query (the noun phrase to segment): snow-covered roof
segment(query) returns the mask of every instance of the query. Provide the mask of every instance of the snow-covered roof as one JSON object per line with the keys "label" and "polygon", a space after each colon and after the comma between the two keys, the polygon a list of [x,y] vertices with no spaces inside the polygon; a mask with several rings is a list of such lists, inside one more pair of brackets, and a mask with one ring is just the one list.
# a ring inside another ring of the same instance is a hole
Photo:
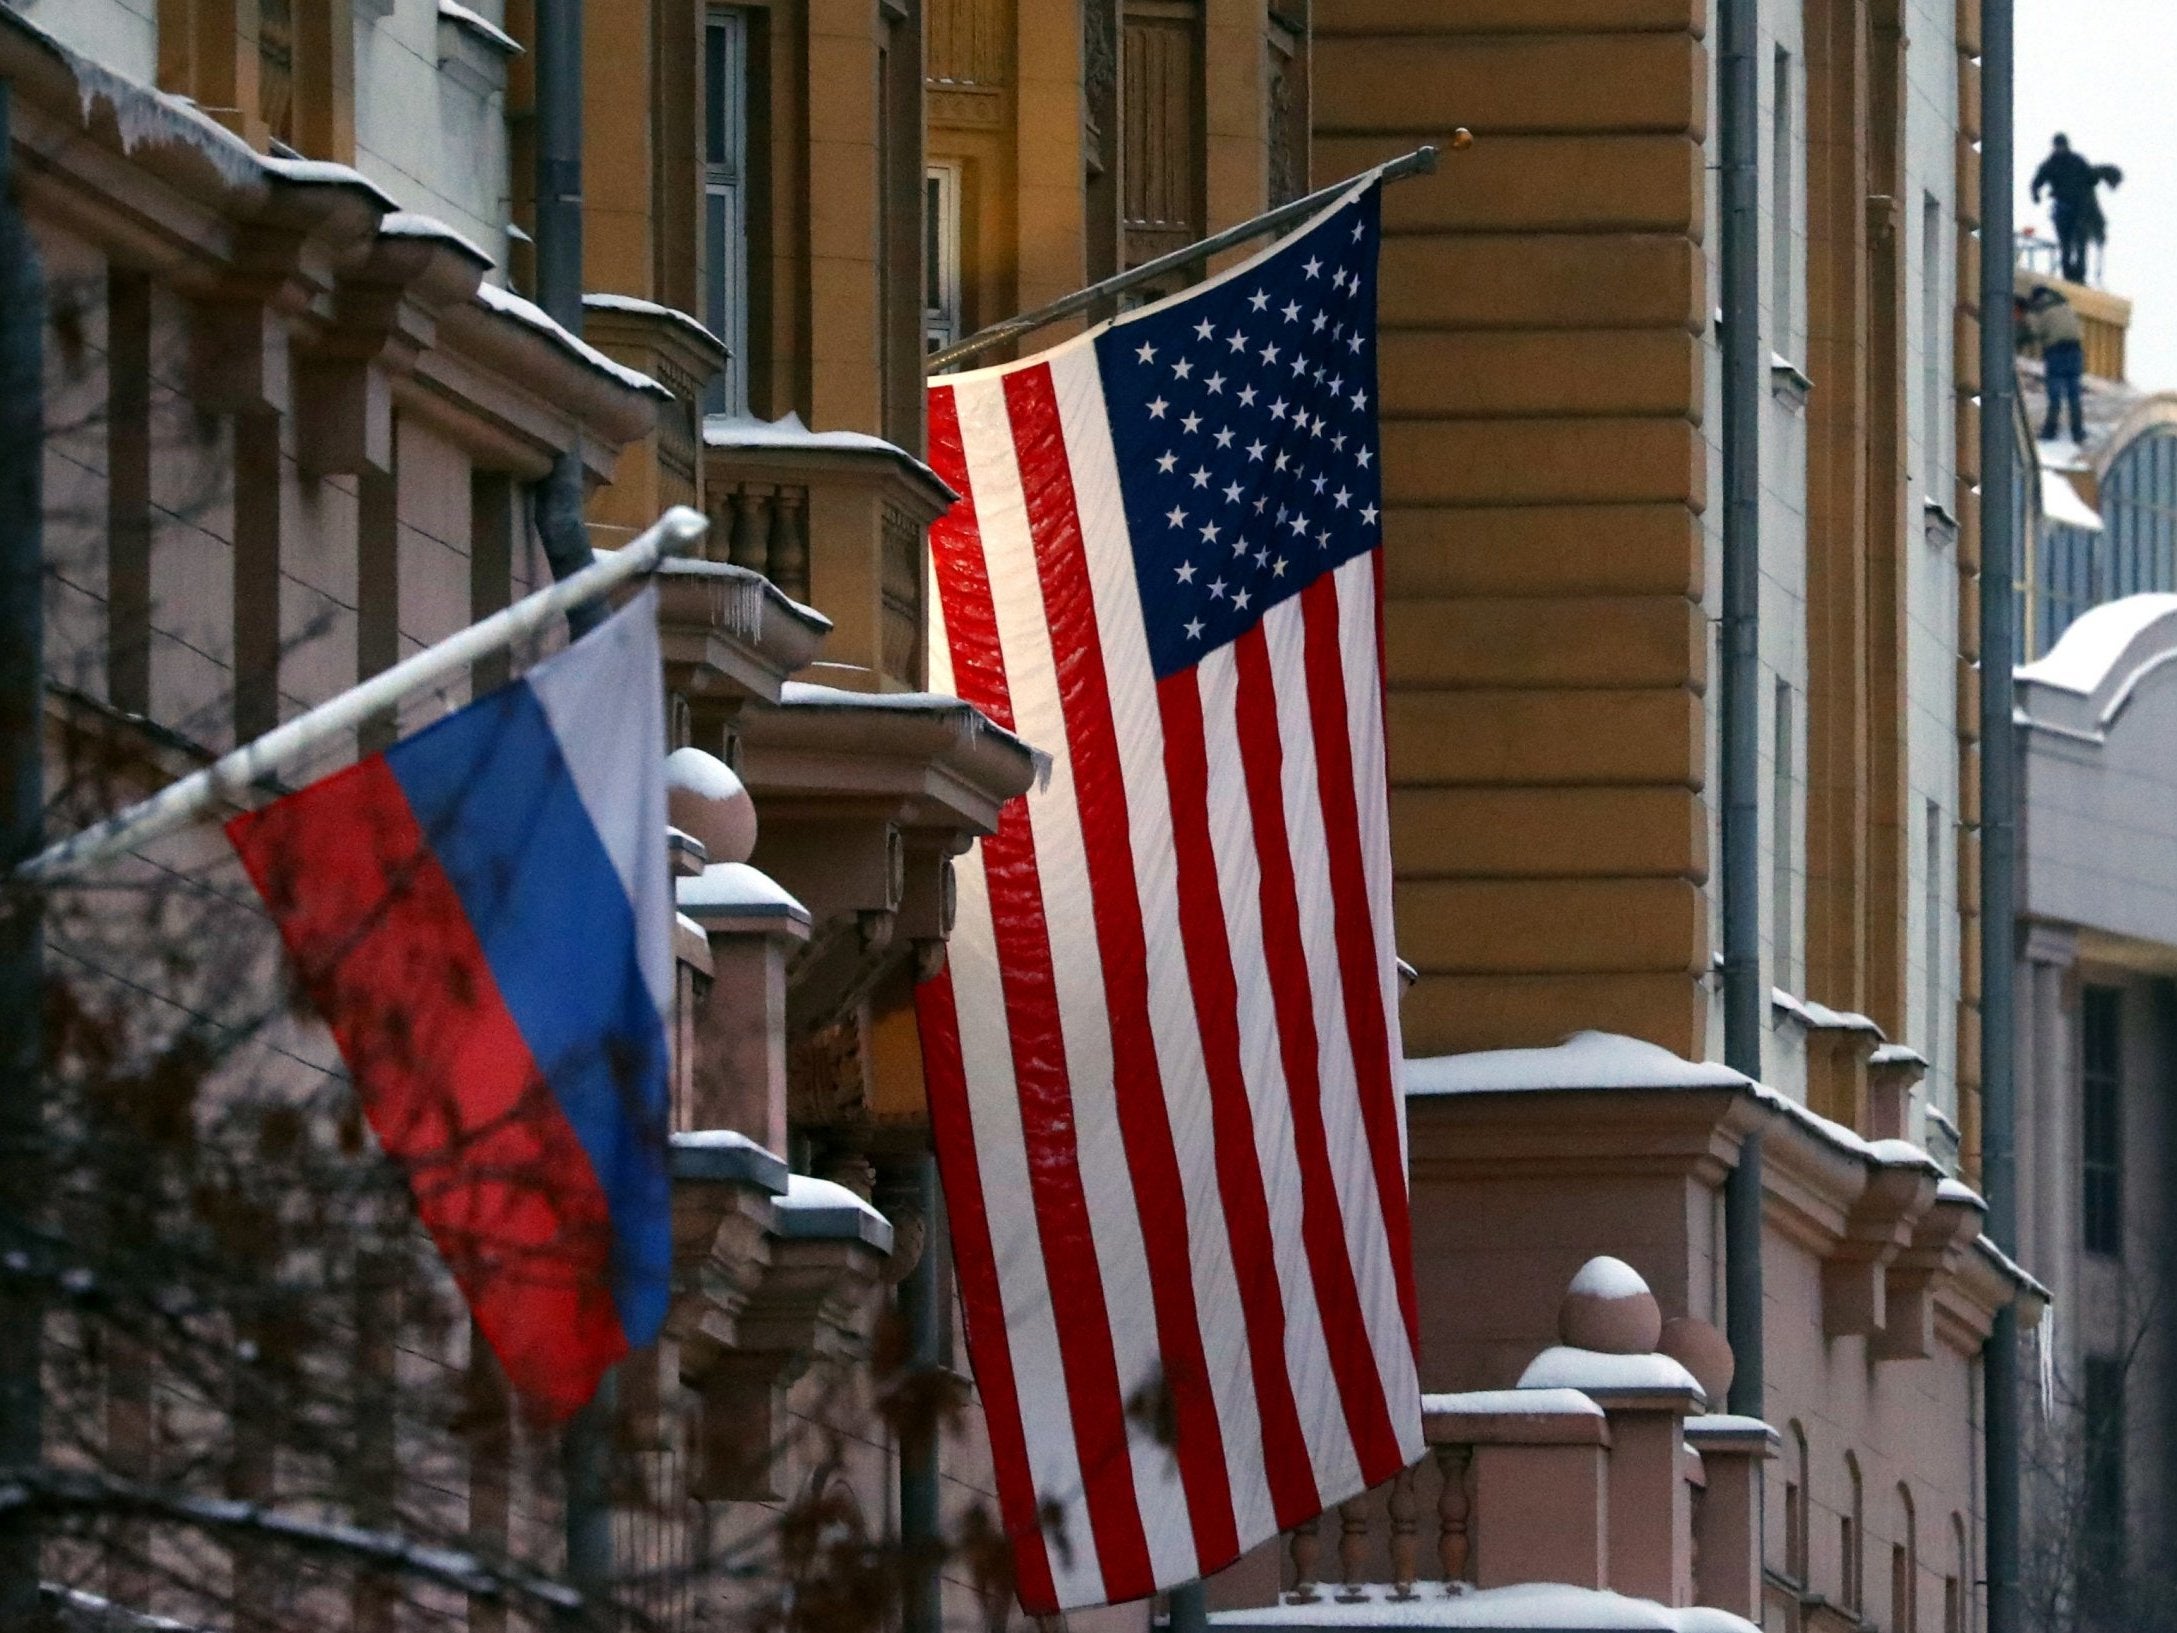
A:
{"label": "snow-covered roof", "polygon": [[1313,1628],[1490,1630],[1494,1633],[1758,1633],[1753,1624],[1727,1612],[1707,1607],[1676,1608],[1607,1591],[1556,1584],[1531,1584],[1444,1593],[1439,1585],[1420,1584],[1411,1599],[1396,1599],[1389,1584],[1363,1584],[1356,1589],[1327,1584],[1314,1603],[1212,1611],[1208,1621],[1224,1633]]}
{"label": "snow-covered roof", "polygon": [[787,1162],[745,1134],[731,1130],[680,1131],[671,1135],[671,1173],[675,1180],[738,1182],[753,1185],[778,1196],[788,1191],[789,1175]]}
{"label": "snow-covered roof", "polygon": [[1403,1086],[1409,1096],[1556,1090],[1746,1088],[1751,1080],[1721,1064],[1689,1062],[1659,1046],[1646,1041],[1598,1031],[1583,1031],[1552,1047],[1498,1050],[1406,1060]]}
{"label": "snow-covered roof", "polygon": [[926,463],[883,438],[860,432],[841,430],[812,431],[795,411],[790,411],[775,421],[766,421],[746,416],[711,414],[704,419],[704,442],[709,447],[781,450],[821,450],[886,456],[924,476],[948,494],[952,491]]}
{"label": "snow-covered roof", "polygon": [[843,1185],[804,1174],[790,1175],[786,1194],[774,1201],[779,1234],[793,1239],[857,1239],[880,1252],[890,1252],[893,1242],[893,1228],[883,1214]]}
{"label": "snow-covered roof", "polygon": [[2090,696],[2110,675],[2135,640],[2163,618],[2177,612],[2177,594],[2143,593],[2096,605],[2075,618],[2044,657],[2016,669],[2017,679],[2031,684]]}
{"label": "snow-covered roof", "polygon": [[731,355],[724,341],[688,313],[647,299],[609,292],[590,292],[582,297],[586,310],[623,312],[664,320],[722,356]]}
{"label": "snow-covered roof", "polygon": [[2104,525],[2102,517],[2079,493],[2067,473],[2044,464],[2039,472],[2044,517],[2052,523],[2088,532],[2100,532]]}
{"label": "snow-covered roof", "polygon": [[1528,1364],[1519,1381],[1519,1389],[1572,1389],[1591,1396],[1624,1393],[1689,1393],[1692,1400],[1705,1404],[1707,1397],[1694,1377],[1677,1359],[1658,1353],[1623,1355],[1558,1344],[1543,1351]]}
{"label": "snow-covered roof", "polygon": [[652,378],[615,361],[574,335],[532,302],[501,287],[487,283],[479,287],[477,294],[479,302],[495,311],[514,318],[552,339],[594,367],[610,375],[629,388],[662,400],[674,400],[671,392]]}

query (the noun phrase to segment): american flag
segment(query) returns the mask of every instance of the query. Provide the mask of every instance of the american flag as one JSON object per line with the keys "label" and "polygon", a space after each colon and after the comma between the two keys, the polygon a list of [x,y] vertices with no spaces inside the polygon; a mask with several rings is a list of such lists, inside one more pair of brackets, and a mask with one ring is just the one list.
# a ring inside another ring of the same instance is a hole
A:
{"label": "american flag", "polygon": [[1205,284],[1019,363],[936,380],[928,392],[931,461],[962,497],[932,532],[932,679],[1052,754],[1052,772],[962,864],[947,967],[918,993],[926,1072],[968,1337],[1023,1606],[1035,1613],[1135,1598],[1214,1572],[1264,1540],[1393,1475],[1421,1454],[1383,731],[1375,317],[1378,193],[1370,180],[1271,250]]}

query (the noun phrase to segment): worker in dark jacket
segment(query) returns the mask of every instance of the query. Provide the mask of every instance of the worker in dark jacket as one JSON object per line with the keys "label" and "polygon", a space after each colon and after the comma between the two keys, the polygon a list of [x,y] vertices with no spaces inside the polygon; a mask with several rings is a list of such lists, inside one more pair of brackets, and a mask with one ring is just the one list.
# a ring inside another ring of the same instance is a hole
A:
{"label": "worker in dark jacket", "polygon": [[2031,199],[2038,203],[2045,188],[2051,195],[2051,214],[2059,242],[2063,278],[2077,283],[2086,281],[2088,245],[2106,240],[2106,221],[2096,194],[2099,185],[2119,186],[2123,173],[2114,166],[2095,166],[2071,148],[2067,136],[2059,132],[2053,138],[2052,149],[2031,180]]}
{"label": "worker in dark jacket", "polygon": [[2067,408],[2073,443],[2085,442],[2082,393],[2084,359],[2081,323],[2075,310],[2059,291],[2042,284],[2027,298],[2020,313],[2020,329],[2040,349],[2045,371],[2047,408],[2039,439],[2049,441],[2057,437],[2061,410]]}

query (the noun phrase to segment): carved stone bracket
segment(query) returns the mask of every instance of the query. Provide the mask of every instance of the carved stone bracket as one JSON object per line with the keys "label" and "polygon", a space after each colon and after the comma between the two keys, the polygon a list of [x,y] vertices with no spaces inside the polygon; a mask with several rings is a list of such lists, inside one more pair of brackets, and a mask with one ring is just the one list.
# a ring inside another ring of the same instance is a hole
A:
{"label": "carved stone bracket", "polygon": [[1900,1251],[1910,1243],[1917,1222],[1934,1201],[1939,1177],[1930,1160],[1918,1164],[1879,1164],[1847,1215],[1843,1237],[1822,1266],[1824,1332],[1831,1337],[1876,1334],[1886,1326],[1887,1269]]}
{"label": "carved stone bracket", "polygon": [[701,1399],[701,1427],[692,1495],[708,1500],[776,1500],[772,1477],[785,1430],[782,1400],[785,1389],[815,1365],[859,1361],[866,1353],[871,1313],[893,1245],[891,1225],[873,1207],[836,1183],[793,1174],[784,1193],[772,1199],[767,1254],[735,1313],[732,1345],[707,1349],[696,1363],[683,1350],[683,1375]]}

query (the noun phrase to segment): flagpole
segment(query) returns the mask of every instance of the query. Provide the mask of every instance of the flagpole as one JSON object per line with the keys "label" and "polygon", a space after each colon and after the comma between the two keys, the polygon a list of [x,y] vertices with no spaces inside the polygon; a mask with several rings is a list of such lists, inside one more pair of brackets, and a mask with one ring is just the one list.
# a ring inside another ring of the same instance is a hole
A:
{"label": "flagpole", "polygon": [[[961,361],[1091,307],[1132,288],[1205,261],[1209,257],[1316,213],[1370,175],[1386,182],[1435,172],[1440,151],[1433,145],[1425,145],[1369,171],[1326,186],[1189,245],[1135,266],[1027,313],[999,322],[929,355],[924,362],[925,374],[934,374]],[[1472,134],[1462,126],[1449,138],[1453,150],[1462,151],[1473,144]]]}
{"label": "flagpole", "polygon": [[665,557],[683,552],[708,529],[708,518],[686,506],[674,506],[654,525],[609,556],[418,653],[174,783],[149,798],[51,846],[13,871],[16,885],[44,885],[85,870],[195,823],[243,799],[254,786],[283,775],[335,738],[406,699],[543,630],[569,611],[596,603],[622,585],[654,570]]}

